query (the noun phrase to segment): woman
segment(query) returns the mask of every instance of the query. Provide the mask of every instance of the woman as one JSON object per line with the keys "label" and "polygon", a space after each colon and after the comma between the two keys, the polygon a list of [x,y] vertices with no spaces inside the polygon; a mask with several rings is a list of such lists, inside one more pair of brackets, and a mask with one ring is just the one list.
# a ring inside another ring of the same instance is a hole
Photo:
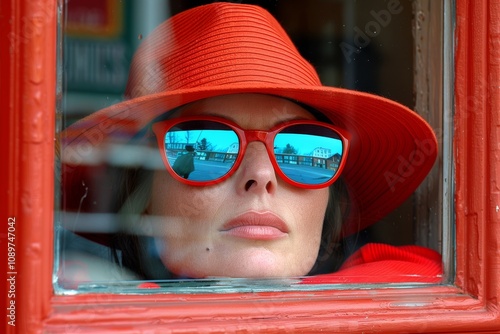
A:
{"label": "woman", "polygon": [[[143,168],[127,172],[125,198],[108,205],[117,206],[122,214],[120,233],[105,242],[123,253],[116,261],[145,277],[155,277],[158,265],[151,262],[144,249],[153,249],[170,277],[287,277],[337,271],[342,255],[338,246],[342,239],[379,220],[405,200],[427,175],[437,156],[436,138],[428,124],[411,110],[390,100],[364,93],[322,86],[314,69],[301,57],[284,31],[273,17],[260,7],[240,4],[214,3],[189,10],[173,17],[162,24],[141,44],[133,59],[126,91],[127,100],[93,114],[67,129],[62,137],[64,169],[65,197],[78,199],[77,211],[97,197],[103,184],[92,187],[92,180],[80,171],[85,162],[116,151],[117,144],[154,146],[157,153],[144,159]],[[381,270],[389,274],[391,280],[403,280],[404,275],[421,275],[425,280],[435,280],[440,272],[440,260],[434,252],[414,247],[396,249],[385,246],[371,245],[363,251],[383,257],[364,265],[362,250],[349,259],[338,274],[326,276],[327,282],[350,274],[348,281],[360,281]],[[175,165],[187,144],[195,148],[194,169],[188,175],[176,172]],[[123,193],[115,183],[110,182],[113,192]],[[149,172],[148,165],[162,167]]]}

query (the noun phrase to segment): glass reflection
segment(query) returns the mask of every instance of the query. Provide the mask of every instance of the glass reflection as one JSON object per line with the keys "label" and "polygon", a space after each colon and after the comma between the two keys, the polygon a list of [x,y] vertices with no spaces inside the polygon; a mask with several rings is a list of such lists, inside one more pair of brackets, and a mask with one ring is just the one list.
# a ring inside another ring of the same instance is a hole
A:
{"label": "glass reflection", "polygon": [[[230,170],[234,163],[239,151],[239,139],[235,132],[231,129],[223,130],[206,129],[202,130],[178,130],[178,127],[167,132],[165,138],[166,155],[170,165],[175,172],[181,177],[191,180],[198,181],[209,181],[218,179],[222,177]],[[217,127],[223,126],[214,122]]]}
{"label": "glass reflection", "polygon": [[[335,138],[317,135],[292,133],[285,133],[281,132],[276,136],[274,150],[276,161],[285,175],[294,181],[305,184],[318,184],[325,183],[335,175],[340,163],[343,152],[342,142],[339,138]],[[330,135],[336,137],[335,132],[331,131]]]}
{"label": "glass reflection", "polygon": [[[179,177],[195,181],[212,181],[220,178],[228,173],[236,161],[240,148],[240,141],[237,134],[227,126],[216,122],[207,122],[203,124],[195,121],[181,123],[167,132],[165,136],[166,155],[170,166]],[[336,174],[343,154],[343,146],[341,140],[334,131],[319,126],[309,125],[295,125],[285,129],[276,135],[273,143],[274,159],[283,173],[293,181],[305,184],[318,184],[325,183]]]}

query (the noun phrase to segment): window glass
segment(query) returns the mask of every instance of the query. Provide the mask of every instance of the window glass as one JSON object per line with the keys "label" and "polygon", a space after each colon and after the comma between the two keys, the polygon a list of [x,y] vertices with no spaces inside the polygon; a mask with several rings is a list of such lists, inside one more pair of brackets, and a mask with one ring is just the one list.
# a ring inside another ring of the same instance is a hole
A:
{"label": "window glass", "polygon": [[59,293],[108,291],[133,292],[148,286],[179,292],[309,289],[324,289],[333,284],[433,284],[445,281],[450,272],[450,177],[451,154],[448,147],[448,114],[443,113],[449,81],[443,62],[443,40],[447,35],[443,4],[392,0],[362,1],[242,1],[219,3],[208,1],[95,1],[73,0],[66,2],[61,41],[63,98],[58,111],[58,190],[55,227],[56,232],[54,285]]}

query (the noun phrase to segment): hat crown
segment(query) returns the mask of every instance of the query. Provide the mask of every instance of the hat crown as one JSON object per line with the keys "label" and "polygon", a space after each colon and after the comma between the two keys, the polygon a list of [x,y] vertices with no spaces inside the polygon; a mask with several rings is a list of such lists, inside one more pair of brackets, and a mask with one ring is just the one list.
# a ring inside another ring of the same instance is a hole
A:
{"label": "hat crown", "polygon": [[259,6],[224,3],[215,3],[191,9],[176,15],[159,26],[142,43],[133,58],[125,95],[130,98],[176,90],[229,85],[233,87],[254,85],[259,86],[322,86],[314,69],[299,53],[286,33],[273,16]]}

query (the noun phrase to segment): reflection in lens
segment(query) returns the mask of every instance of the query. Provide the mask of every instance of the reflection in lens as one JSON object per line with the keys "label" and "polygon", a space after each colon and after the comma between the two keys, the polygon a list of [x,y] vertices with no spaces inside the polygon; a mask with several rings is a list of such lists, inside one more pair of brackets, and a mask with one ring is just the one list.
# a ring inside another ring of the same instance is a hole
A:
{"label": "reflection in lens", "polygon": [[239,139],[236,133],[232,129],[225,125],[217,122],[207,121],[186,121],[178,124],[169,130],[165,135],[165,144],[167,160],[176,174],[183,178],[193,181],[198,181],[203,182],[216,180],[224,176],[230,170],[234,163],[239,150]]}
{"label": "reflection in lens", "polygon": [[274,143],[274,153],[279,166],[283,173],[292,180],[299,183],[314,185],[321,184],[327,182],[334,177],[339,167],[343,153],[343,145],[342,141],[336,132],[328,128],[317,125],[293,125],[285,129],[276,135]]}

